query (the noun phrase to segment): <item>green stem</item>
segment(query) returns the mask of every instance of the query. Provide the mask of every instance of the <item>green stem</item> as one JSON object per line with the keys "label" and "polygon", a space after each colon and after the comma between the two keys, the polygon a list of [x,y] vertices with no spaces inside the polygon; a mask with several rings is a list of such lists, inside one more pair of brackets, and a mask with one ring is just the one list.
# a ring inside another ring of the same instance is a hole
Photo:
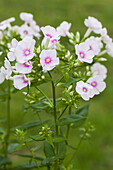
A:
{"label": "green stem", "polygon": [[85,135],[87,132],[89,128],[89,126],[85,131],[78,144],[77,149],[76,147],[75,151],[69,161],[68,161],[66,166],[68,166],[74,158],[78,150],[79,149],[82,142],[85,136]]}
{"label": "green stem", "polygon": [[[70,129],[70,123],[67,127],[67,131],[66,136],[68,142],[68,140]],[[71,107],[69,107],[69,116],[71,113]]]}
{"label": "green stem", "polygon": [[44,95],[51,105],[51,107],[53,107],[53,103],[51,101],[47,96],[39,87],[34,87],[38,90]]}
{"label": "green stem", "polygon": [[6,143],[6,151],[5,155],[7,158],[8,152],[8,141],[10,134],[10,101],[11,97],[10,90],[10,80],[8,80],[8,93],[7,106],[7,130]]}
{"label": "green stem", "polygon": [[34,158],[34,154],[28,144],[24,141],[24,143],[25,145],[32,155],[33,159],[35,162],[38,169],[40,170],[40,168],[38,164],[36,159]]}
{"label": "green stem", "polygon": [[[54,82],[50,73],[51,72],[48,72],[49,76],[50,76],[52,85],[53,95],[53,102],[54,108],[53,106],[54,116],[55,125],[56,133],[57,138],[58,136],[58,125],[56,124],[57,120],[56,106],[56,100],[55,87]],[[56,155],[58,155],[59,151],[59,143],[56,143]],[[58,170],[58,164],[59,160],[57,158],[55,165],[55,170]]]}
{"label": "green stem", "polygon": [[66,106],[58,118],[58,121],[60,119],[66,110],[68,106],[67,104]]}

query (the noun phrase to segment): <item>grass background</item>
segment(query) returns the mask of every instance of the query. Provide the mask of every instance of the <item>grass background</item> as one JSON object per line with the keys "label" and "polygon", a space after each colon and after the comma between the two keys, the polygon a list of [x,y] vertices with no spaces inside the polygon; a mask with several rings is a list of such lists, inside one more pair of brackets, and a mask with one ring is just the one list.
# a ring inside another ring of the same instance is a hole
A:
{"label": "grass background", "polygon": [[[76,31],[80,31],[81,35],[85,34],[86,28],[83,23],[85,18],[89,16],[93,16],[98,18],[104,25],[104,26],[108,28],[109,35],[113,38],[113,0],[0,0],[0,21],[1,21],[10,17],[15,16],[16,20],[15,24],[20,24],[22,23],[19,18],[19,13],[24,11],[29,12],[34,14],[34,18],[37,22],[38,25],[42,26],[47,25],[51,25],[55,27],[57,26],[64,20],[68,21],[72,23],[71,31],[75,33]],[[109,170],[113,170],[113,110],[113,58],[108,57],[108,61],[105,65],[107,66],[108,70],[108,78],[106,79],[107,87],[105,91],[100,95],[93,98],[90,103],[89,119],[90,119],[96,128],[92,135],[92,139],[83,143],[80,148],[74,161],[74,166],[81,170],[104,170],[108,169]],[[24,115],[22,111],[22,107],[24,103],[24,96],[20,93],[12,95],[11,107],[12,111],[11,116],[11,123],[12,127],[19,124],[27,121],[36,119],[37,118],[30,113]],[[6,103],[0,103],[0,120],[6,116]],[[75,138],[73,138],[72,143],[76,143],[76,132],[72,130],[71,134],[72,133]],[[19,158],[15,158],[15,161],[19,162]]]}

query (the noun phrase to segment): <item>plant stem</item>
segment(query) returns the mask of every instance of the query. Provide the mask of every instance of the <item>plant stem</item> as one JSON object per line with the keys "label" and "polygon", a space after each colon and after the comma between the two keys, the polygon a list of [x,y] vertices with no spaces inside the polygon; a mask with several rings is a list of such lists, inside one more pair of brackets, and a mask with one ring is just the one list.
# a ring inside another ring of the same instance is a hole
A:
{"label": "plant stem", "polygon": [[40,168],[38,164],[36,159],[34,158],[34,154],[31,149],[25,141],[24,140],[25,145],[32,155],[33,159],[35,162],[38,169],[40,170]]}
{"label": "plant stem", "polygon": [[10,90],[10,80],[8,80],[8,92],[7,105],[7,129],[6,142],[6,150],[5,157],[7,157],[8,153],[8,141],[10,134],[10,101],[11,97]]}
{"label": "plant stem", "polygon": [[[67,127],[67,131],[66,136],[67,141],[68,141],[69,134],[70,130],[70,123]],[[71,113],[71,107],[69,107],[69,116]],[[68,142],[66,142],[66,143],[67,143]]]}
{"label": "plant stem", "polygon": [[51,107],[53,107],[53,103],[51,101],[47,96],[39,87],[34,87],[38,90],[44,95],[51,105]]}
{"label": "plant stem", "polygon": [[58,118],[58,121],[60,119],[66,110],[68,106],[67,104],[66,106]]}
{"label": "plant stem", "polygon": [[[51,75],[50,72],[48,72],[49,76],[50,76],[52,85],[53,95],[53,102],[54,108],[53,106],[54,116],[55,125],[56,133],[57,138],[58,136],[58,125],[56,124],[57,120],[56,106],[56,98],[55,89],[55,85]],[[59,151],[59,143],[56,143],[56,155],[58,155]],[[58,170],[58,159],[57,159],[55,164],[55,168],[53,169]]]}
{"label": "plant stem", "polygon": [[89,128],[89,126],[85,131],[78,144],[77,149],[76,147],[75,151],[70,159],[67,163],[67,167],[69,165],[74,158],[78,150],[79,149],[82,142],[85,136],[85,135],[87,132]]}

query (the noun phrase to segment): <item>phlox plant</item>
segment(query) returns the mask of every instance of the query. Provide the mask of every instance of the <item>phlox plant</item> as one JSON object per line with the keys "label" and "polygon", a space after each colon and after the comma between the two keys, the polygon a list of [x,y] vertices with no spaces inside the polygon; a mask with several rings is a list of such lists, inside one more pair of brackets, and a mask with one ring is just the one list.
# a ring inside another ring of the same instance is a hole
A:
{"label": "phlox plant", "polygon": [[[103,64],[106,60],[107,54],[113,58],[113,44],[112,40],[107,33],[107,29],[103,27],[101,23],[95,17],[89,17],[83,22],[87,28],[87,31],[81,39],[79,31],[75,33],[70,32],[71,24],[66,21],[64,21],[56,28],[50,25],[39,27],[34,20],[32,14],[23,12],[20,15],[20,19],[25,23],[20,26],[11,24],[16,20],[13,17],[1,22],[0,25],[0,81],[1,101],[7,101],[7,121],[0,120],[0,169],[8,169],[12,170],[25,169],[44,169],[64,170],[68,169],[69,170],[77,168],[73,164],[73,160],[76,156],[78,150],[82,141],[89,138],[91,133],[94,129],[93,125],[87,120],[88,114],[89,103],[80,107],[80,103],[81,99],[87,101],[91,100],[95,95],[99,95],[106,87],[105,80],[107,76],[107,69]],[[11,127],[10,118],[11,109],[10,108],[11,94],[16,92],[20,91],[24,98],[25,96],[26,104],[23,109],[27,112],[30,109],[30,114],[34,114],[38,115],[38,119],[34,121],[31,121],[16,127]],[[29,161],[24,164],[13,166],[13,161],[10,157],[11,154],[17,154],[23,158],[29,158]],[[76,128],[80,133],[80,140],[77,146],[73,146],[70,141],[73,137],[70,132],[72,128]],[[36,134],[29,134],[28,129],[37,128]],[[27,151],[27,154],[21,153],[26,147]],[[57,87],[60,91],[59,94],[56,94]],[[43,90],[42,85],[45,84],[45,89]],[[47,114],[48,120],[43,115]]]}

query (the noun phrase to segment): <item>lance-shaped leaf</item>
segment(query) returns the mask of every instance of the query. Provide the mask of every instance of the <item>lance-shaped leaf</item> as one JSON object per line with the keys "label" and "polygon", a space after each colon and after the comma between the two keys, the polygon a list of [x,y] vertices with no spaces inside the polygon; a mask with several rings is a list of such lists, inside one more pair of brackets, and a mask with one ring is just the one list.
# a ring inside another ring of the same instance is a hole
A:
{"label": "lance-shaped leaf", "polygon": [[86,119],[88,115],[88,112],[89,104],[88,104],[84,106],[79,108],[76,112],[76,114],[71,114],[67,116],[66,116],[63,118],[57,121],[57,125],[62,126],[67,125],[73,123],[73,125],[77,127],[81,125],[83,122],[84,124],[84,122]]}

